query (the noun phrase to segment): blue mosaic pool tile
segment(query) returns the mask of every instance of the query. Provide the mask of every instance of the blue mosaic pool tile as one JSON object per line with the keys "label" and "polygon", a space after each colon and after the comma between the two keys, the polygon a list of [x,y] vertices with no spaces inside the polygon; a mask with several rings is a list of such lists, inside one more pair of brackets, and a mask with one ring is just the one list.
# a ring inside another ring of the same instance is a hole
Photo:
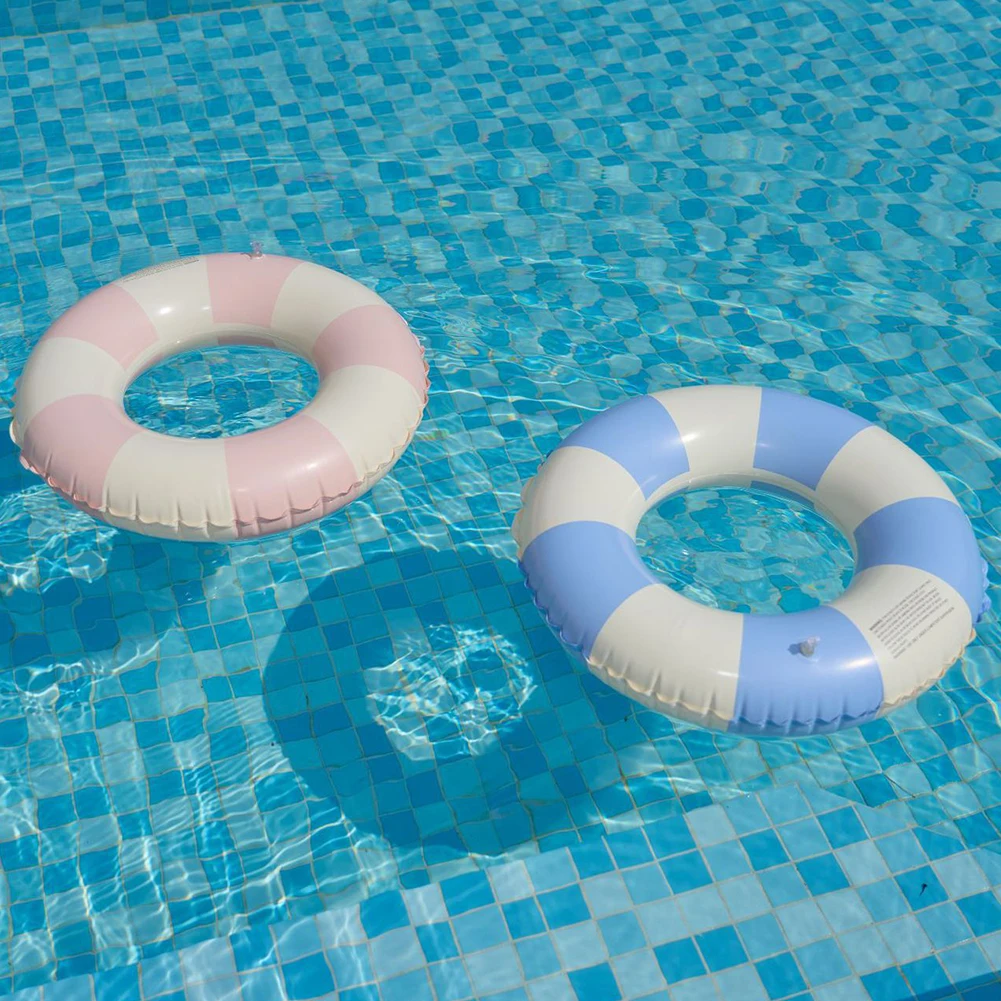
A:
{"label": "blue mosaic pool tile", "polygon": [[662,972],[668,984],[673,985],[695,977],[700,977],[706,973],[706,968],[693,939],[684,938],[655,947],[654,951]]}
{"label": "blue mosaic pool tile", "polygon": [[755,870],[767,869],[789,861],[789,857],[779,838],[774,830],[770,829],[746,836],[741,839],[741,843],[752,865]]}
{"label": "blue mosaic pool tile", "polygon": [[808,896],[808,891],[802,878],[793,865],[783,865],[762,872],[759,877],[760,885],[764,890],[773,907],[777,907],[803,899]]}
{"label": "blue mosaic pool tile", "polygon": [[696,943],[708,970],[713,973],[746,963],[748,957],[734,928],[728,925],[696,936]]}
{"label": "blue mosaic pool tile", "polygon": [[818,904],[812,899],[782,907],[777,913],[784,933],[790,944],[794,946],[803,945],[830,936],[830,928]]}
{"label": "blue mosaic pool tile", "polygon": [[797,869],[809,892],[813,895],[819,895],[848,887],[848,881],[836,857],[831,853],[807,859],[797,864]]}
{"label": "blue mosaic pool tile", "polygon": [[854,883],[868,883],[890,876],[890,870],[874,842],[863,841],[838,849],[834,853],[842,869]]}
{"label": "blue mosaic pool tile", "polygon": [[[975,5],[744,7],[618,3],[574,12],[549,4],[413,5],[361,17],[335,3],[276,4],[193,17],[194,1],[44,4],[29,0],[3,13],[59,33],[4,42],[0,100],[4,241],[0,251],[0,406],[6,408],[29,345],[79,293],[156,259],[246,246],[251,238],[356,273],[392,297],[427,342],[438,392],[414,446],[381,488],[340,516],[281,540],[221,550],[114,537],[55,503],[2,450],[4,664],[56,696],[54,713],[0,720],[4,764],[18,832],[44,830],[35,859],[9,847],[10,875],[30,873],[42,892],[10,901],[19,929],[0,949],[25,978],[48,977],[80,959],[108,965],[379,892],[461,878],[476,862],[643,824],[757,788],[764,798],[718,807],[741,836],[778,831],[807,817],[795,797],[767,799],[768,789],[812,778],[838,793],[802,790],[836,853],[842,850],[822,816],[851,802],[881,806],[865,825],[878,838],[922,822],[969,845],[997,845],[992,666],[997,627],[989,624],[963,664],[917,703],[848,735],[769,747],[699,733],[635,708],[570,665],[526,601],[506,532],[521,487],[559,437],[594,410],[631,393],[690,380],[770,382],[832,398],[881,421],[947,473],[995,562],[997,361],[991,343],[994,182],[987,178],[995,51],[988,13]],[[310,397],[306,372],[253,362],[251,379],[203,357],[152,371],[129,395],[142,417],[176,429],[181,410],[229,421],[228,392],[274,416],[291,382],[299,405]],[[709,882],[736,908],[713,846],[743,847],[709,818],[691,833]],[[762,870],[747,899],[805,900],[807,884],[786,864]],[[895,880],[939,857],[920,836],[924,860],[903,852],[885,860]],[[32,803],[67,796],[65,822],[42,829]],[[50,901],[89,929],[48,936]],[[298,741],[307,693],[327,734]],[[68,828],[118,859],[81,862]],[[195,832],[205,809],[228,828],[231,845]],[[402,682],[433,710],[410,716],[392,696]],[[687,507],[671,520],[673,532],[705,539]],[[647,838],[674,891],[690,892],[662,850]],[[495,650],[494,666],[454,656],[477,643]],[[443,691],[467,712],[459,726],[433,699]],[[470,890],[468,913],[497,902]],[[334,797],[337,817],[312,812]],[[630,907],[638,888],[619,881]],[[47,587],[19,586],[35,572]]]}
{"label": "blue mosaic pool tile", "polygon": [[806,985],[791,953],[784,953],[758,962],[754,965],[758,975],[761,979],[769,998],[776,1001],[781,998],[787,998],[804,990]]}
{"label": "blue mosaic pool tile", "polygon": [[952,901],[919,913],[918,919],[935,948],[942,949],[969,938],[972,932],[968,923],[957,905]]}
{"label": "blue mosaic pool tile", "polygon": [[539,904],[550,929],[555,929],[588,920],[591,916],[584,897],[577,884],[560,890],[547,892],[539,895]]}
{"label": "blue mosaic pool tile", "polygon": [[646,939],[634,913],[627,912],[600,920],[598,924],[607,949],[611,956],[633,951],[643,947],[646,943]]}
{"label": "blue mosaic pool tile", "polygon": [[986,935],[1001,929],[1001,904],[993,891],[989,890],[981,893],[958,899],[956,903],[975,935]]}
{"label": "blue mosaic pool tile", "polygon": [[552,931],[552,938],[558,955],[564,968],[572,968],[584,965],[598,957],[604,957],[606,950],[599,929],[593,922],[584,922]]}
{"label": "blue mosaic pool tile", "polygon": [[787,949],[787,940],[776,918],[771,914],[764,914],[757,917],[740,922],[737,928],[748,955],[752,959],[760,959]]}
{"label": "blue mosaic pool tile", "polygon": [[648,952],[635,952],[612,960],[611,966],[621,994],[625,998],[666,996],[666,981],[654,955]]}
{"label": "blue mosaic pool tile", "polygon": [[770,910],[772,906],[761,882],[753,876],[736,877],[720,885],[720,894],[726,902],[730,912],[735,918],[755,916]]}
{"label": "blue mosaic pool tile", "polygon": [[731,842],[708,847],[703,850],[703,855],[715,880],[722,881],[749,871],[750,865],[743,850],[738,843]]}
{"label": "blue mosaic pool tile", "polygon": [[662,869],[670,887],[674,893],[682,893],[708,884],[713,881],[700,854],[695,851],[674,856],[661,863]]}
{"label": "blue mosaic pool tile", "polygon": [[[747,873],[636,905],[628,889],[628,878],[655,863],[632,865],[634,855],[622,855],[627,867],[573,880],[555,889],[538,889],[528,870],[555,872],[569,856],[557,849],[551,867],[539,860],[505,862],[474,881],[465,876],[401,891],[378,894],[359,904],[202,943],[105,974],[59,981],[50,991],[92,989],[150,1001],[174,994],[189,1001],[230,997],[238,987],[249,998],[298,999],[338,992],[346,997],[427,997],[435,1001],[463,1001],[470,997],[557,997],[569,990],[571,999],[593,988],[632,1001],[668,990],[671,997],[718,997],[739,985],[743,995],[784,1001],[804,994],[817,998],[907,998],[961,983],[963,993],[1000,982],[992,971],[993,958],[1001,957],[1001,910],[993,883],[978,892],[952,897],[928,864],[891,877],[864,871],[850,886],[818,887],[807,897],[772,908],[760,884],[773,872],[797,873],[792,862],[757,874]],[[983,852],[944,856],[969,861],[952,863],[960,890],[986,877]],[[690,814],[684,822],[693,836],[718,809],[714,805]],[[933,904],[910,892],[911,880],[924,881]],[[741,846],[746,837],[731,831],[731,839],[714,847]],[[34,988],[25,1001],[50,1001]],[[896,904],[872,908],[896,892]],[[833,858],[826,850],[813,858],[823,861]]]}
{"label": "blue mosaic pool tile", "polygon": [[662,944],[686,933],[689,929],[677,903],[669,900],[643,905],[635,910],[642,926],[648,942],[652,945]]}
{"label": "blue mosaic pool tile", "polygon": [[601,964],[596,966],[570,972],[569,978],[578,1001],[588,1001],[596,997],[606,998],[610,1001],[619,1001],[622,997],[611,968],[608,964]]}
{"label": "blue mosaic pool tile", "polygon": [[845,931],[863,926],[869,923],[870,915],[858,892],[853,888],[837,891],[827,895],[818,902],[826,920],[835,932]]}

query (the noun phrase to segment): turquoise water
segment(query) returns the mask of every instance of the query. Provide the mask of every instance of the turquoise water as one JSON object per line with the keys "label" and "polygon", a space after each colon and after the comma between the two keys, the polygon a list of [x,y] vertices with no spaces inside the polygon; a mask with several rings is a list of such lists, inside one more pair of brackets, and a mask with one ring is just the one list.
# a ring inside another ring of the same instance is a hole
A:
{"label": "turquoise water", "polygon": [[[0,417],[8,420],[17,375],[40,333],[84,292],[155,261],[251,246],[311,259],[369,283],[406,316],[428,351],[433,389],[426,419],[394,473],[350,509],[284,537],[230,546],[163,543],[112,530],[69,508],[22,468],[4,435],[0,455],[0,991],[109,968],[232,932],[643,825],[749,792],[808,781],[870,808],[904,804],[913,823],[989,849],[1001,845],[998,694],[1000,635],[992,612],[962,662],[915,704],[854,732],[766,744],[696,731],[634,706],[581,671],[558,647],[522,588],[509,531],[523,485],[562,436],[594,412],[635,393],[693,383],[735,381],[805,391],[879,422],[939,469],[970,516],[992,568],[998,561],[1001,358],[996,342],[999,284],[998,39],[991,15],[974,3],[650,4],[379,3],[362,7],[324,0],[90,28],[83,19],[46,35],[0,38]],[[671,500],[643,523],[643,555],[685,593],[725,607],[792,608],[831,598],[844,586],[851,556],[835,530],[795,505],[727,490]],[[171,433],[236,433],[277,421],[308,401],[316,377],[300,360],[236,348],[174,358],[141,377],[125,403],[137,421]]]}

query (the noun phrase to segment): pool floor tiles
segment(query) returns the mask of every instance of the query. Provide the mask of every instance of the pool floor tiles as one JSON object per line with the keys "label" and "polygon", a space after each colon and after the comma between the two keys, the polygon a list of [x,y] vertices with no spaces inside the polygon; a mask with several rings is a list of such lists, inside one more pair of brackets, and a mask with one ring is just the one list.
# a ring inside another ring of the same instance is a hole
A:
{"label": "pool floor tiles", "polygon": [[859,806],[814,786],[804,785],[752,794],[629,830],[409,889],[379,893],[362,902],[271,926],[259,926],[124,967],[16,991],[10,1001],[298,1001],[329,997],[344,1001],[776,1001],[956,1001],[990,1001],[1001,994],[1001,856],[907,823],[906,816]]}

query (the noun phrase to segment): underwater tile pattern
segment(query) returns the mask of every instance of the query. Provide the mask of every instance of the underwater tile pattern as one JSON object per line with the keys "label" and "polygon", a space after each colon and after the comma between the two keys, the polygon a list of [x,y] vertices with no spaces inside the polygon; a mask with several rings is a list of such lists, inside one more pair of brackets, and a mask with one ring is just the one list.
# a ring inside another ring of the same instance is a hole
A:
{"label": "underwater tile pattern", "polygon": [[[347,511],[285,537],[231,547],[161,543],[113,531],[68,508],[19,466],[13,446],[0,436],[0,993],[68,979],[105,972],[339,906],[459,880],[480,909],[498,905],[479,870],[515,858],[568,858],[582,881],[601,876],[602,849],[622,871],[628,902],[613,911],[553,872],[535,902],[488,915],[449,927],[457,950],[482,939],[522,964],[512,926],[541,936],[531,1001],[616,988],[630,997],[671,970],[673,997],[697,997],[751,963],[765,996],[840,973],[843,961],[890,999],[907,964],[958,947],[992,920],[987,897],[923,925],[895,876],[931,864],[914,827],[977,850],[1001,844],[997,617],[938,687],[888,719],[831,737],[759,743],[677,726],[605,689],[561,651],[522,587],[508,530],[524,484],[563,435],[596,410],[639,392],[700,381],[780,385],[843,404],[889,429],[942,471],[973,520],[986,557],[998,566],[1000,361],[995,334],[999,289],[998,37],[994,14],[973,2],[675,4],[408,0],[359,5],[329,1],[258,6],[0,40],[0,413],[8,419],[17,375],[40,333],[85,291],[158,260],[251,246],[310,258],[369,282],[409,319],[428,350],[433,390],[427,419],[394,474]],[[843,542],[796,510],[776,503],[749,534],[746,500],[706,492],[669,505],[643,532],[646,557],[693,597],[759,608],[801,608],[836,592],[849,566]],[[135,419],[164,431],[234,432],[277,420],[308,400],[316,377],[299,364],[252,350],[178,358],[145,375],[126,401]],[[821,930],[822,899],[839,883],[880,886],[866,922],[899,922],[862,966]],[[646,958],[650,981],[624,983],[615,958],[642,949],[639,910],[664,891],[686,902],[681,933]],[[830,790],[843,810],[790,801],[773,823],[703,811],[743,795],[803,785]],[[395,958],[414,951],[399,938],[367,958],[375,975],[419,996]],[[709,839],[679,853],[650,841],[687,817]],[[768,911],[742,911],[714,887],[760,885]],[[976,868],[936,876],[949,900],[975,896]],[[501,958],[462,966],[468,979],[516,968]],[[368,939],[406,930],[371,908]],[[865,829],[856,806],[886,820],[885,842]],[[590,974],[570,959],[595,949],[609,958]],[[955,984],[976,976],[960,957],[946,972]],[[292,981],[322,976],[313,958]]]}
{"label": "underwater tile pattern", "polygon": [[[139,1001],[287,1001],[335,997],[349,1001],[542,1001],[597,1001],[695,999],[782,1001],[904,1001],[935,998],[985,1001],[1001,993],[1001,860],[996,853],[967,849],[958,841],[888,820],[884,813],[850,804],[814,785],[753,794],[625,832],[411,889],[386,891],[355,904],[209,941],[123,968],[16,992],[15,1001],[118,998]],[[810,848],[762,854],[760,844],[795,845],[806,823],[820,830]],[[696,887],[680,880],[679,873],[712,869],[726,856],[730,871]]]}
{"label": "underwater tile pattern", "polygon": [[31,36],[54,32],[76,31],[145,20],[165,18],[207,11],[222,11],[262,3],[268,0],[6,0],[0,11],[0,39],[16,35]]}

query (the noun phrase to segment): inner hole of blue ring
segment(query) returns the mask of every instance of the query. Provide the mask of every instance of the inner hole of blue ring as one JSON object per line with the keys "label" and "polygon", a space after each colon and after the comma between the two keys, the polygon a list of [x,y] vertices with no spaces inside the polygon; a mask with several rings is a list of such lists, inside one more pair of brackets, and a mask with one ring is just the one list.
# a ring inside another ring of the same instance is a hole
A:
{"label": "inner hole of blue ring", "polygon": [[685,491],[668,497],[644,516],[637,531],[637,548],[642,559],[661,580],[690,599],[720,609],[759,614],[801,611],[833,600],[846,589],[852,577],[854,562],[850,544],[838,527],[815,511],[807,502],[766,490],[735,487],[704,488]]}
{"label": "inner hole of blue ring", "polygon": [[124,406],[129,418],[147,429],[178,437],[211,438],[238,435],[273,425],[292,416],[312,400],[318,389],[319,377],[314,367],[302,357],[276,348],[257,346],[227,345],[192,350],[168,357],[139,375],[125,391]]}

